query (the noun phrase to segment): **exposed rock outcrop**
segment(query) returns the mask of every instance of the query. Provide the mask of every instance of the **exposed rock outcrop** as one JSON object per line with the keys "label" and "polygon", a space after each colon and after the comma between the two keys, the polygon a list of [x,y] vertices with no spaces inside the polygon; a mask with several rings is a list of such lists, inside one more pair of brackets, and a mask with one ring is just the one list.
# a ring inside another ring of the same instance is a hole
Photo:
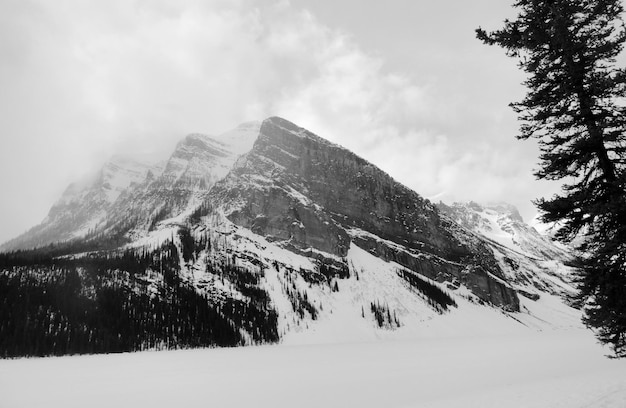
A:
{"label": "exposed rock outcrop", "polygon": [[350,241],[386,260],[395,262],[440,282],[456,280],[465,284],[483,300],[513,310],[518,310],[519,302],[513,289],[507,285],[493,255],[480,240],[462,233],[447,219],[442,219],[438,211],[432,204],[373,165],[349,151],[323,139],[281,118],[270,118],[262,123],[259,135],[251,151],[241,158],[230,173],[211,193],[212,199],[225,207],[230,220],[272,240],[303,250],[309,247],[341,257],[346,254]]}

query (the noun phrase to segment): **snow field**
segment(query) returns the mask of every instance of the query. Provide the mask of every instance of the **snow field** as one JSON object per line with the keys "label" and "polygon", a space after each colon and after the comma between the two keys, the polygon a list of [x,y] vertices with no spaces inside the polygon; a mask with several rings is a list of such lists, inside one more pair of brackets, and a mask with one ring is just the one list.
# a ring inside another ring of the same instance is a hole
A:
{"label": "snow field", "polygon": [[[216,255],[224,256],[228,252],[227,248],[236,248],[237,263],[254,270],[258,268],[244,258],[252,254],[265,264],[265,275],[261,285],[268,293],[279,316],[278,330],[284,344],[313,344],[391,339],[437,338],[463,335],[480,336],[486,335],[517,334],[523,335],[530,331],[564,328],[581,328],[580,312],[567,306],[557,297],[542,292],[539,300],[533,301],[520,296],[522,313],[508,313],[469,300],[477,298],[464,287],[451,291],[440,284],[436,284],[452,295],[459,306],[441,315],[428,305],[410,285],[396,274],[403,267],[393,262],[387,262],[352,244],[346,259],[350,269],[350,279],[333,279],[332,285],[337,284],[339,291],[333,292],[329,284],[310,284],[297,272],[302,268],[309,271],[317,269],[312,259],[292,252],[244,228],[237,227],[221,215],[207,221],[213,242],[219,242]],[[195,265],[183,268],[181,276],[201,291],[213,291],[236,294],[205,273],[204,251]],[[302,319],[293,309],[284,288],[292,283],[320,312],[314,321],[308,314]],[[371,302],[383,305],[396,315],[400,323],[399,329],[379,328],[370,309]],[[176,234],[173,228],[165,228],[154,232],[139,243],[153,246]],[[286,276],[288,267],[292,269],[288,284]],[[331,259],[332,254],[323,254]],[[274,269],[277,261],[279,270]]]}
{"label": "snow field", "polygon": [[524,335],[467,336],[410,340],[290,346],[285,345],[223,349],[192,350],[0,361],[0,406],[8,408],[65,407],[208,407],[375,407],[488,408],[492,407],[579,408],[623,407],[626,402],[626,361],[607,359],[588,331],[573,329],[541,333],[529,331]]}

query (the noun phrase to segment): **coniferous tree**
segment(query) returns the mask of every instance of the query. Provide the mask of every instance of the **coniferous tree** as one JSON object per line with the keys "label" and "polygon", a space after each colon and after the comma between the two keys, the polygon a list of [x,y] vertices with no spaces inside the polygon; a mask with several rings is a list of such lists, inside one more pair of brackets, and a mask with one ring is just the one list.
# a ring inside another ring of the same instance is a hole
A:
{"label": "coniferous tree", "polygon": [[540,199],[535,202],[543,214],[543,220],[557,224],[557,238],[566,242],[578,237],[584,237],[581,248],[583,255],[579,300],[585,307],[584,319],[587,325],[596,329],[599,340],[611,345],[617,356],[626,357],[626,107],[623,100],[626,95],[626,70],[615,68],[615,58],[622,50],[626,32],[621,17],[623,7],[620,0],[517,0],[513,5],[519,12],[515,21],[506,20],[501,30],[490,32],[478,28],[477,37],[485,43],[503,47],[509,56],[519,58],[519,65],[529,76],[525,82],[528,92],[521,102],[511,104],[522,122],[519,139],[537,138],[541,151],[541,168],[534,174],[540,179],[565,181],[562,192],[549,199]]}

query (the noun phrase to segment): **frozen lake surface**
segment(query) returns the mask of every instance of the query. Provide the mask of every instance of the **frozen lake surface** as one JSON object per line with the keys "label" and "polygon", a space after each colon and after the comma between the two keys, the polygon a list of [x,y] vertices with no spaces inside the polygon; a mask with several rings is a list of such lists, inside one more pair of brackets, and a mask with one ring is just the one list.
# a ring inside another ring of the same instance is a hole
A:
{"label": "frozen lake surface", "polygon": [[392,340],[357,343],[308,345],[286,345],[223,349],[212,349],[32,359],[0,360],[0,406],[4,408],[71,407],[322,407],[550,407],[577,408],[626,407],[626,361],[606,358],[607,350],[598,346],[590,332],[576,329],[517,334]]}

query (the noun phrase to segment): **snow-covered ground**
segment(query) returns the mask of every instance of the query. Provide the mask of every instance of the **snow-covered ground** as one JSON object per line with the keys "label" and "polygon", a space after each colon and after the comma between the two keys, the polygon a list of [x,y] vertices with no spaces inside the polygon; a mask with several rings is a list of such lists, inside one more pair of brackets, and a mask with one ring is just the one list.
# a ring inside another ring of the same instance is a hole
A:
{"label": "snow-covered ground", "polygon": [[521,335],[464,336],[376,342],[289,346],[285,345],[223,349],[211,349],[0,361],[0,406],[4,408],[29,407],[152,407],[434,407],[440,408],[459,407],[534,407],[593,408],[626,407],[626,361],[605,358],[606,351],[596,344],[590,332],[576,329],[555,331],[531,332]]}

